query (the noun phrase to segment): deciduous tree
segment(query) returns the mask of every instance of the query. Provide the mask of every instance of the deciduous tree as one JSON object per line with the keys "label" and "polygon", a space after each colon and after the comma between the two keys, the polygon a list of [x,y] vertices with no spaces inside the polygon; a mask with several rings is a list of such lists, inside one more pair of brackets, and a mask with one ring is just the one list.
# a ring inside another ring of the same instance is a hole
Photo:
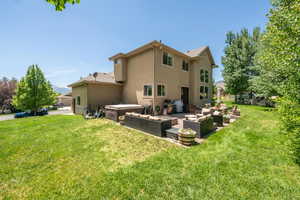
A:
{"label": "deciduous tree", "polygon": [[254,57],[257,51],[257,47],[260,35],[260,29],[256,27],[251,35],[247,29],[242,29],[240,33],[235,34],[232,32],[228,32],[226,36],[226,46],[224,52],[225,54],[222,58],[222,63],[224,66],[223,74],[224,80],[226,87],[228,93],[236,96],[241,94],[250,90],[250,85],[249,81],[252,77],[256,75],[254,68],[253,70],[254,64]]}
{"label": "deciduous tree", "polygon": [[67,3],[73,4],[78,3],[80,3],[80,0],[45,0],[48,2],[54,5],[57,11],[61,11],[64,10]]}
{"label": "deciduous tree", "polygon": [[16,94],[13,99],[13,103],[18,109],[25,110],[30,110],[36,113],[38,110],[45,106],[54,104],[55,103],[56,95],[51,86],[50,82],[46,80],[40,68],[36,65],[31,65],[28,69],[26,76],[22,78],[18,84],[16,92]]}
{"label": "deciduous tree", "polygon": [[17,82],[18,81],[14,78],[13,77],[10,81],[8,78],[4,77],[0,80],[0,112],[3,112],[3,110],[8,109],[12,110],[12,98],[15,93]]}
{"label": "deciduous tree", "polygon": [[298,148],[297,155],[300,163],[300,0],[277,0],[273,2],[275,7],[271,9],[269,15],[269,21],[267,25],[266,32],[261,39],[262,47],[258,54],[257,61],[263,70],[261,74],[262,79],[269,74],[272,78],[264,79],[265,84],[272,86],[281,97],[279,109],[284,127],[290,132],[295,132],[298,139]]}

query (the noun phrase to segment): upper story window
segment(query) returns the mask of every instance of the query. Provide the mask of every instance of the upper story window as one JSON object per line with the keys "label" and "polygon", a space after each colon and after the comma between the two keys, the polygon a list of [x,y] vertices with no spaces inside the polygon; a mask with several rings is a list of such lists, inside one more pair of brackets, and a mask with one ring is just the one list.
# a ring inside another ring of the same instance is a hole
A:
{"label": "upper story window", "polygon": [[114,64],[119,64],[120,63],[120,59],[115,59],[114,62]]}
{"label": "upper story window", "polygon": [[204,70],[202,68],[200,71],[200,82],[204,82],[205,79],[204,76],[205,78],[204,74]]}
{"label": "upper story window", "polygon": [[200,82],[210,83],[209,82],[209,72],[206,70],[201,69],[200,72]]}
{"label": "upper story window", "polygon": [[182,70],[185,71],[189,71],[189,63],[187,61],[183,60],[182,63]]}
{"label": "upper story window", "polygon": [[152,96],[152,85],[144,85],[144,96]]}
{"label": "upper story window", "polygon": [[205,71],[205,82],[208,83],[209,81],[209,73],[206,69]]}
{"label": "upper story window", "polygon": [[165,86],[163,85],[157,85],[157,96],[165,96],[166,95]]}
{"label": "upper story window", "polygon": [[171,66],[173,65],[173,56],[170,54],[166,52],[163,52],[163,64]]}

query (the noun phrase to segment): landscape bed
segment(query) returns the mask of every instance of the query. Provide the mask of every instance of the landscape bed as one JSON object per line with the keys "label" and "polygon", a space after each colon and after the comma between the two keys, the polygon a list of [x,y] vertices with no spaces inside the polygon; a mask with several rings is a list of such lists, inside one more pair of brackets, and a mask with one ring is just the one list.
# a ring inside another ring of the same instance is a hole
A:
{"label": "landscape bed", "polygon": [[290,154],[290,142],[286,134],[281,134],[277,117],[273,111],[265,111],[265,108],[253,106],[240,106],[243,115],[238,120],[209,137],[203,144],[188,148],[182,148],[166,141],[119,125],[106,119],[84,120],[79,116],[55,116],[37,117],[0,122],[0,199],[297,199],[300,195],[300,168],[294,162]]}

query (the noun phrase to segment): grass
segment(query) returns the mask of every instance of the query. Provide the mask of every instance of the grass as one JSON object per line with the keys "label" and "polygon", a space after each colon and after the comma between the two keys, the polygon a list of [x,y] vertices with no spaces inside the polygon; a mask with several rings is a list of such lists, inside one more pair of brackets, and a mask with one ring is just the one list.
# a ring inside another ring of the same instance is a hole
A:
{"label": "grass", "polygon": [[0,116],[11,115],[15,113],[13,113],[0,113]]}
{"label": "grass", "polygon": [[209,137],[205,143],[188,149],[179,147],[167,142],[133,130],[127,129],[107,120],[95,120],[85,121],[78,116],[52,116],[23,119],[0,122],[0,199],[300,199],[300,167],[294,163],[290,153],[290,142],[287,135],[281,134],[276,113],[272,111],[265,111],[264,108],[253,106],[242,106],[242,117],[236,122]]}

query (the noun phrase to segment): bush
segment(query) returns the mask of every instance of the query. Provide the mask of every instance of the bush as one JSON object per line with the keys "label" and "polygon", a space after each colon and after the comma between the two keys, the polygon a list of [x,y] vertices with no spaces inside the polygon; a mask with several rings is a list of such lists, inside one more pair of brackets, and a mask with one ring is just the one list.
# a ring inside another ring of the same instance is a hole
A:
{"label": "bush", "polygon": [[58,107],[56,106],[50,106],[49,105],[48,110],[58,110]]}
{"label": "bush", "polygon": [[284,98],[279,99],[279,107],[278,111],[279,111],[281,115],[280,115],[283,126],[283,127],[288,133],[292,135],[293,144],[295,149],[294,154],[295,152],[295,157],[298,164],[300,164],[300,104]]}

